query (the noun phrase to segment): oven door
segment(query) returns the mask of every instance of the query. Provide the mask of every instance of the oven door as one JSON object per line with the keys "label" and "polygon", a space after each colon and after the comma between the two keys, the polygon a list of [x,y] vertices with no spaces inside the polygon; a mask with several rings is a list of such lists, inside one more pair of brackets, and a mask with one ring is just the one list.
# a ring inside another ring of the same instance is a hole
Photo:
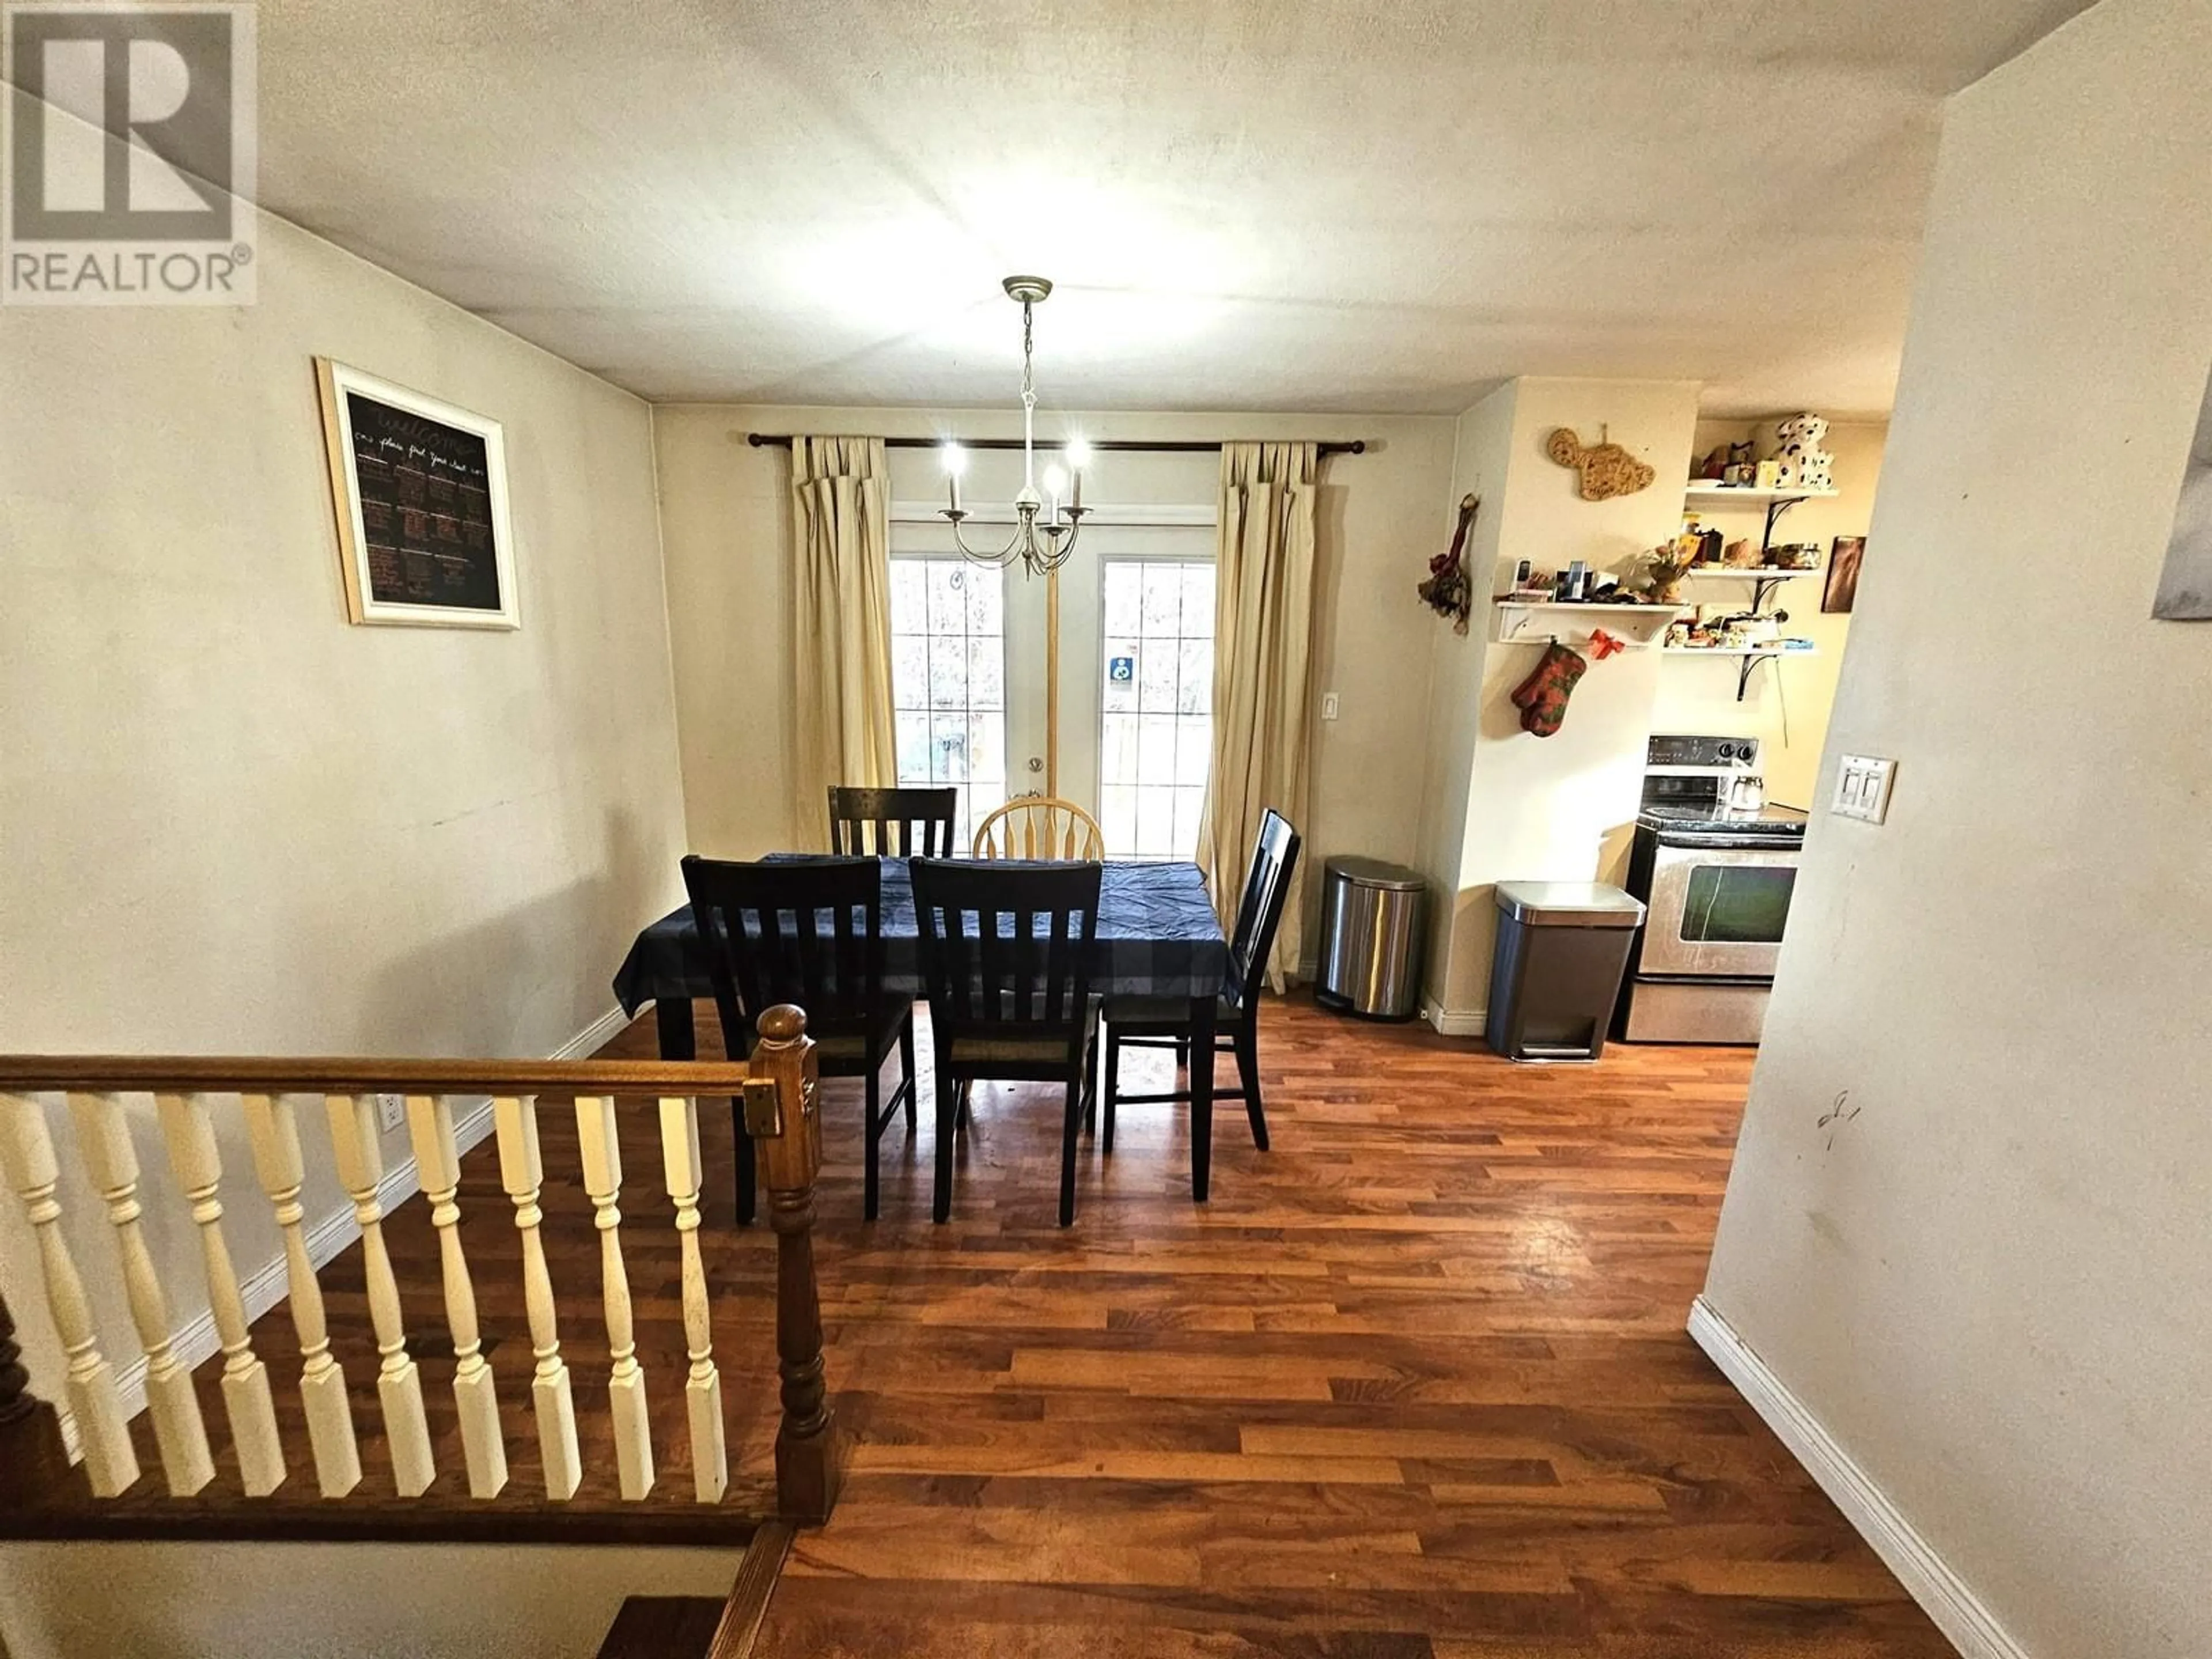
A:
{"label": "oven door", "polygon": [[1747,846],[1720,837],[1662,837],[1656,849],[1639,972],[1644,975],[1770,978],[1773,975],[1800,858],[1798,847]]}

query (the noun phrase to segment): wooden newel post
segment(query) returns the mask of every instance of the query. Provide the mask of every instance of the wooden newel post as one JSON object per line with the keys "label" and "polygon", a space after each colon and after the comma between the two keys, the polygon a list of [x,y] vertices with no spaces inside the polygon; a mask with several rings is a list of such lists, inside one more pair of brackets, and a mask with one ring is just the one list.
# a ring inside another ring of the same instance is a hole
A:
{"label": "wooden newel post", "polygon": [[765,1012],[758,1021],[759,1042],[751,1059],[756,1075],[745,1084],[745,1127],[760,1150],[778,1251],[777,1339],[781,1382],[781,1420],[775,1444],[779,1510],[792,1522],[817,1525],[828,1520],[841,1475],[833,1414],[827,1404],[819,1302],[812,1254],[814,1187],[821,1160],[816,1057],[801,1010],[783,1004]]}
{"label": "wooden newel post", "polygon": [[73,1494],[68,1460],[54,1409],[30,1392],[28,1375],[21,1364],[13,1319],[3,1295],[0,1295],[0,1504],[12,1509],[44,1502],[56,1502]]}

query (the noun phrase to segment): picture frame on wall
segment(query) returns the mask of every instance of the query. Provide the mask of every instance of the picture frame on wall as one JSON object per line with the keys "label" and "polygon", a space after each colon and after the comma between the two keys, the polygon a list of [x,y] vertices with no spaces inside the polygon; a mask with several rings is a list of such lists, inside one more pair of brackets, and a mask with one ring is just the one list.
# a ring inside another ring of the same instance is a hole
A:
{"label": "picture frame on wall", "polygon": [[326,358],[317,357],[317,369],[348,613],[354,624],[515,629],[520,625],[501,423]]}
{"label": "picture frame on wall", "polygon": [[1821,605],[1823,613],[1849,613],[1853,611],[1866,538],[1863,536],[1838,536],[1832,539]]}

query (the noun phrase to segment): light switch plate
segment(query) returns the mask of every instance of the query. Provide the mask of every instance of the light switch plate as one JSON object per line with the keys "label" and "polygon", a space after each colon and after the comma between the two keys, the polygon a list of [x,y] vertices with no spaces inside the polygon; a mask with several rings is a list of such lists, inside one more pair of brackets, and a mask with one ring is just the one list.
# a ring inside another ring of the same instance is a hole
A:
{"label": "light switch plate", "polygon": [[1897,763],[1891,759],[1844,754],[1839,765],[1832,810],[1835,816],[1856,819],[1877,824],[1885,822],[1890,801]]}
{"label": "light switch plate", "polygon": [[1334,721],[1339,718],[1340,706],[1339,694],[1330,691],[1325,693],[1322,700],[1322,719],[1325,721]]}

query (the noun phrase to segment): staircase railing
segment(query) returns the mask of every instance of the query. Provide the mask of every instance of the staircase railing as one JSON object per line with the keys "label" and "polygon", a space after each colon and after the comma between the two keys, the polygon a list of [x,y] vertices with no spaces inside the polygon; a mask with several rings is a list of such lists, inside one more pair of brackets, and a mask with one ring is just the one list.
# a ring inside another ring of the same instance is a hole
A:
{"label": "staircase railing", "polygon": [[[541,1224],[540,1108],[571,1106],[598,1237],[614,1471],[623,1500],[643,1500],[654,1486],[653,1440],[623,1254],[618,1109],[642,1100],[657,1105],[664,1185],[675,1206],[688,1370],[683,1382],[696,1503],[720,1504],[728,1486],[729,1449],[711,1331],[714,1299],[700,1250],[700,1099],[739,1097],[765,1174],[778,1257],[776,1320],[781,1408],[775,1452],[779,1513],[804,1525],[826,1520],[836,1491],[836,1434],[826,1397],[811,1226],[820,1149],[814,1054],[800,1010],[782,1006],[762,1017],[760,1045],[750,1063],[0,1056],[0,1174],[21,1201],[35,1236],[46,1309],[67,1363],[63,1391],[82,1455],[78,1473],[66,1473],[53,1408],[31,1396],[0,1299],[0,1511],[55,1510],[73,1499],[122,1496],[143,1473],[62,1218],[58,1156],[40,1096],[64,1095],[76,1152],[106,1211],[144,1366],[147,1408],[168,1495],[202,1495],[216,1478],[209,1435],[190,1371],[174,1351],[167,1293],[140,1224],[147,1200],[123,1095],[151,1093],[177,1186],[198,1231],[204,1283],[222,1355],[220,1395],[244,1498],[265,1499],[295,1480],[300,1449],[279,1436],[276,1389],[297,1389],[313,1486],[324,1500],[345,1500],[363,1480],[355,1412],[303,1230],[301,1116],[323,1118],[361,1235],[368,1314],[379,1358],[375,1395],[393,1482],[402,1500],[420,1497],[438,1474],[422,1386],[383,1231],[377,1095],[404,1096],[406,1127],[437,1239],[462,1459],[471,1498],[496,1498],[509,1483],[499,1394],[521,1379],[495,1376],[483,1350],[473,1273],[462,1246],[454,1100],[490,1098],[501,1178],[521,1242],[523,1290],[534,1364],[526,1383],[548,1504],[574,1497],[586,1468]],[[258,1185],[281,1233],[300,1374],[288,1383],[257,1351],[223,1229],[227,1190],[213,1125],[236,1094]]]}

